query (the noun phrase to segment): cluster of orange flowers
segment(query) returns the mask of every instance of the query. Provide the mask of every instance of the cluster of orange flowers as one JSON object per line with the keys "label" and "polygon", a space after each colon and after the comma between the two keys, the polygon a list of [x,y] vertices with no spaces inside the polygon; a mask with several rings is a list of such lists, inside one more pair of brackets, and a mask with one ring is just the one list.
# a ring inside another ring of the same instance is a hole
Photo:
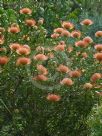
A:
{"label": "cluster of orange flowers", "polygon": [[[90,44],[94,45],[93,40],[90,36],[84,37],[82,40],[82,35],[81,31],[75,29],[75,25],[72,23],[67,21],[63,21],[65,22],[62,22],[62,27],[54,29],[54,33],[50,36],[53,40],[61,37],[71,37],[77,39],[77,40],[73,46],[71,46],[67,47],[65,41],[61,41],[51,49],[47,49],[42,46],[37,47],[36,50],[42,52],[33,56],[33,58],[28,57],[30,54],[32,50],[31,50],[30,46],[26,45],[22,45],[18,43],[11,43],[9,46],[11,52],[16,52],[20,57],[17,58],[16,63],[17,66],[23,65],[27,65],[31,64],[32,60],[30,59],[32,59],[35,61],[47,61],[45,60],[51,59],[55,57],[53,52],[52,54],[51,50],[52,51],[58,52],[57,51],[61,52],[66,51],[69,53],[70,53],[73,51],[74,47],[86,48],[91,45]],[[63,73],[68,73],[68,77],[63,78],[60,82],[61,85],[70,86],[72,86],[74,83],[73,78],[80,78],[78,77],[82,76],[82,71],[78,69],[76,70],[71,70],[68,66],[61,64],[56,68],[56,71]],[[36,68],[39,74],[35,77],[34,76],[33,80],[43,81],[47,81],[48,79],[48,69],[42,65],[40,65],[40,64],[36,66]],[[100,73],[94,73],[90,78],[90,82],[84,84],[83,87],[85,89],[92,89],[93,87],[93,82],[95,82],[98,80],[102,79],[102,74]],[[93,59],[96,59],[100,64],[102,61],[102,44],[95,44],[93,50],[94,48],[97,52],[94,54],[93,55]],[[13,24],[8,28],[8,32],[12,33],[13,34],[18,33],[20,32],[20,28],[19,25],[15,24]],[[52,101],[59,101],[61,98],[61,96],[54,94],[48,94],[47,99],[47,100]],[[0,64],[1,66],[6,64],[9,62],[10,58],[6,56],[0,56]],[[36,21],[33,19],[26,19],[25,22],[26,25],[31,27],[36,26]],[[89,26],[93,24],[93,21],[89,19],[85,19],[79,24]],[[24,8],[20,10],[21,15],[22,14],[32,14],[32,10],[28,8]],[[5,30],[4,28],[0,28],[0,45],[3,45],[4,41],[4,37],[2,34]],[[96,37],[102,37],[102,31],[97,31],[95,34]],[[85,52],[82,52],[82,55],[85,60],[88,56],[89,55]],[[44,52],[45,50],[49,50],[51,52],[45,55]],[[43,24],[44,19],[39,20],[40,25],[41,24]],[[4,51],[6,49],[4,48],[0,48],[0,51]],[[76,52],[77,56],[81,53],[80,52]]]}

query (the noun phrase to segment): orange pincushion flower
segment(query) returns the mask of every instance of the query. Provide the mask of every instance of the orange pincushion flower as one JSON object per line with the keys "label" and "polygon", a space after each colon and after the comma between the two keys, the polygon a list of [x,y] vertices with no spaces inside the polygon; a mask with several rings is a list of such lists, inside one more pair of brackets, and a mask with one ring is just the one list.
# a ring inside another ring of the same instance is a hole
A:
{"label": "orange pincushion flower", "polygon": [[61,34],[62,33],[64,29],[62,28],[56,28],[55,30],[54,28],[54,33],[58,33]]}
{"label": "orange pincushion flower", "polygon": [[3,44],[4,42],[4,34],[3,36],[0,32],[0,44]]}
{"label": "orange pincushion flower", "polygon": [[96,81],[102,78],[102,75],[99,73],[94,73],[91,77],[91,81],[95,82]]}
{"label": "orange pincushion flower", "polygon": [[82,21],[81,24],[82,25],[87,25],[88,26],[93,24],[93,21],[89,19],[86,19]]}
{"label": "orange pincushion flower", "polygon": [[30,54],[30,49],[23,46],[23,47],[18,48],[16,52],[18,53],[16,54],[22,55],[26,55]]}
{"label": "orange pincushion flower", "polygon": [[94,56],[98,61],[102,61],[102,53],[96,53]]}
{"label": "orange pincushion flower", "polygon": [[1,46],[4,42],[4,39],[1,39],[0,37],[0,44]]}
{"label": "orange pincushion flower", "polygon": [[70,45],[67,49],[67,50],[69,53],[73,51],[73,47]]}
{"label": "orange pincushion flower", "polygon": [[1,53],[2,51],[6,51],[6,48],[0,48]]}
{"label": "orange pincushion flower", "polygon": [[61,97],[60,95],[52,94],[48,94],[47,99],[48,100],[54,102],[60,101]]}
{"label": "orange pincushion flower", "polygon": [[46,75],[48,74],[48,70],[42,65],[37,65],[37,69],[41,74]]}
{"label": "orange pincushion flower", "polygon": [[96,37],[102,37],[102,31],[97,31],[95,34]]}
{"label": "orange pincushion flower", "polygon": [[38,46],[36,49],[36,51],[39,51],[44,52],[44,47],[42,46]]}
{"label": "orange pincushion flower", "polygon": [[29,35],[23,35],[22,39],[25,40],[29,41],[30,39]]}
{"label": "orange pincushion flower", "polygon": [[71,37],[70,36],[70,32],[66,30],[63,30],[61,34],[61,36]]}
{"label": "orange pincushion flower", "polygon": [[83,41],[88,44],[92,43],[93,41],[91,37],[88,36],[84,38]]}
{"label": "orange pincushion flower", "polygon": [[8,63],[9,59],[7,56],[0,56],[0,65],[4,65]]}
{"label": "orange pincushion flower", "polygon": [[56,51],[64,51],[65,47],[64,43],[63,45],[60,44],[54,47],[55,52]]}
{"label": "orange pincushion flower", "polygon": [[65,45],[65,41],[60,41],[60,43],[58,44]]}
{"label": "orange pincushion flower", "polygon": [[73,51],[73,47],[68,47],[67,50],[69,53]]}
{"label": "orange pincushion flower", "polygon": [[78,46],[81,47],[86,47],[87,46],[86,42],[85,42],[81,40],[76,42],[75,41],[75,46],[78,47]]}
{"label": "orange pincushion flower", "polygon": [[25,21],[26,25],[31,26],[35,26],[36,22],[34,19],[26,19]]}
{"label": "orange pincushion flower", "polygon": [[0,31],[0,39],[4,39],[4,35],[3,34],[2,35]]}
{"label": "orange pincushion flower", "polygon": [[53,57],[54,59],[54,54],[50,52],[50,53],[47,54],[48,58],[52,59]]}
{"label": "orange pincushion flower", "polygon": [[66,21],[65,20],[62,24],[62,27],[68,29],[73,29],[74,28],[74,24],[70,22]]}
{"label": "orange pincushion flower", "polygon": [[81,76],[81,72],[77,70],[75,70],[70,72],[69,73],[70,77],[76,78]]}
{"label": "orange pincushion flower", "polygon": [[101,83],[99,84],[93,83],[94,88],[101,89],[102,89],[102,84]]}
{"label": "orange pincushion flower", "polygon": [[102,44],[97,44],[96,46],[95,44],[95,49],[98,51],[102,51]]}
{"label": "orange pincushion flower", "polygon": [[31,14],[32,12],[32,10],[28,8],[24,8],[20,10],[20,13],[23,14]]}
{"label": "orange pincushion flower", "polygon": [[37,76],[32,79],[34,80],[43,81],[47,81],[48,79],[45,75],[41,74],[39,75],[37,75]]}
{"label": "orange pincushion flower", "polygon": [[77,30],[73,30],[75,31],[72,31],[71,36],[74,38],[80,38],[81,36],[81,32]]}
{"label": "orange pincushion flower", "polygon": [[48,47],[46,47],[45,50],[49,52],[53,51],[52,50],[52,48]]}
{"label": "orange pincushion flower", "polygon": [[10,48],[11,50],[15,50],[15,51],[21,47],[21,45],[17,43],[12,43],[11,45],[10,43]]}
{"label": "orange pincushion flower", "polygon": [[30,49],[29,45],[25,44],[24,43],[23,47],[30,50]]}
{"label": "orange pincushion flower", "polygon": [[31,62],[30,58],[23,57],[19,57],[17,60],[16,65],[19,65],[17,66],[22,65],[29,65]]}
{"label": "orange pincushion flower", "polygon": [[95,93],[99,96],[102,96],[102,92],[95,91],[97,92]]}
{"label": "orange pincushion flower", "polygon": [[76,56],[79,56],[81,53],[82,52],[76,52]]}
{"label": "orange pincushion flower", "polygon": [[83,87],[85,89],[92,89],[93,85],[90,83],[85,83]]}
{"label": "orange pincushion flower", "polygon": [[85,52],[82,53],[83,58],[87,58],[88,56],[89,55]]}
{"label": "orange pincushion flower", "polygon": [[71,70],[66,66],[61,64],[62,65],[58,65],[60,66],[56,69],[60,72],[67,73]]}
{"label": "orange pincushion flower", "polygon": [[47,47],[44,49],[50,53],[52,50],[52,48],[48,47]]}
{"label": "orange pincushion flower", "polygon": [[51,36],[51,38],[55,39],[59,37],[59,34],[55,33],[54,32]]}
{"label": "orange pincushion flower", "polygon": [[32,58],[36,59],[35,60],[43,61],[48,59],[48,57],[43,54],[38,54]]}
{"label": "orange pincushion flower", "polygon": [[1,27],[0,26],[0,31],[1,33],[5,32],[5,28]]}
{"label": "orange pincushion flower", "polygon": [[8,32],[12,33],[16,34],[14,33],[19,33],[20,31],[20,29],[18,25],[16,26],[12,26],[8,28]]}
{"label": "orange pincushion flower", "polygon": [[72,86],[73,85],[73,81],[69,78],[64,78],[60,83],[63,85]]}

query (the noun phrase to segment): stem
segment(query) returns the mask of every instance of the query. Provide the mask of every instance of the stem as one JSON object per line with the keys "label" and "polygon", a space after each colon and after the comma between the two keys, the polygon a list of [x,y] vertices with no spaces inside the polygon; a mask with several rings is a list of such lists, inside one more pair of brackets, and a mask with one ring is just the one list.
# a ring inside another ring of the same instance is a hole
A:
{"label": "stem", "polygon": [[21,84],[23,79],[23,78],[24,77],[19,76],[18,80],[15,87],[15,93]]}
{"label": "stem", "polygon": [[0,101],[8,112],[12,115],[11,111],[10,111],[2,99],[0,99]]}

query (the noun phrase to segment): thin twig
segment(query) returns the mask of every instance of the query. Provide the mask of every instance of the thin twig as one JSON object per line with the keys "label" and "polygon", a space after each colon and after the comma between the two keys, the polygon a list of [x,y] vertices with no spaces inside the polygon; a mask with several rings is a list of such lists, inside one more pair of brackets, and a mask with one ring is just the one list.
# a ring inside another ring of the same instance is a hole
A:
{"label": "thin twig", "polygon": [[9,113],[12,115],[11,111],[10,111],[2,99],[0,99],[0,101]]}

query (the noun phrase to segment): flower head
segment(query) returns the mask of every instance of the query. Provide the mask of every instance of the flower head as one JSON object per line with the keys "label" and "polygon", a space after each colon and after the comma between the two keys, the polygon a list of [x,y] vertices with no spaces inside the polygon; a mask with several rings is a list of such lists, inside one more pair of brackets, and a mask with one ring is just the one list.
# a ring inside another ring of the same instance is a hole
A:
{"label": "flower head", "polygon": [[65,45],[64,44],[62,45],[60,44],[54,47],[55,52],[56,51],[64,51],[65,49]]}
{"label": "flower head", "polygon": [[53,33],[52,35],[51,33],[51,38],[55,39],[59,37],[59,34],[57,33]]}
{"label": "flower head", "polygon": [[102,51],[102,44],[96,44],[95,47],[96,50],[98,51]]}
{"label": "flower head", "polygon": [[2,47],[4,48],[0,48],[0,52],[3,52],[4,51],[5,53],[6,49],[7,48]]}
{"label": "flower head", "polygon": [[102,31],[97,31],[95,34],[96,37],[102,37]]}
{"label": "flower head", "polygon": [[70,32],[66,30],[63,30],[61,34],[61,36],[71,37],[70,36]]}
{"label": "flower head", "polygon": [[86,42],[85,42],[81,40],[76,42],[75,41],[75,46],[78,47],[84,47],[84,48],[87,46]]}
{"label": "flower head", "polygon": [[13,44],[9,44],[11,45],[9,46],[11,50],[15,50],[15,51],[21,47],[22,46],[18,43],[11,43]]}
{"label": "flower head", "polygon": [[64,78],[60,83],[63,85],[72,86],[73,85],[73,81],[69,78]]}
{"label": "flower head", "polygon": [[62,28],[56,28],[55,30],[54,28],[54,33],[62,34],[60,33],[62,33],[64,29]]}
{"label": "flower head", "polygon": [[92,43],[93,41],[91,37],[88,36],[84,38],[83,41],[88,44]]}
{"label": "flower head", "polygon": [[91,81],[95,82],[100,79],[102,78],[102,75],[99,73],[94,73],[91,77]]}
{"label": "flower head", "polygon": [[60,64],[58,68],[57,69],[58,71],[63,73],[67,73],[71,70],[66,66],[61,64],[61,66]]}
{"label": "flower head", "polygon": [[74,38],[80,38],[81,36],[81,32],[77,30],[75,30],[71,32],[71,36]]}
{"label": "flower head", "polygon": [[31,62],[30,58],[23,57],[19,57],[16,62],[16,64],[17,66],[22,65],[29,65]]}
{"label": "flower head", "polygon": [[69,53],[73,51],[73,47],[69,46],[67,49],[67,50]]}
{"label": "flower head", "polygon": [[88,56],[89,55],[85,52],[83,52],[82,55],[83,58],[87,58]]}
{"label": "flower head", "polygon": [[90,83],[85,83],[83,87],[85,89],[92,89],[93,85]]}
{"label": "flower head", "polygon": [[20,10],[20,13],[23,14],[31,14],[32,12],[32,10],[28,8],[24,8]]}
{"label": "flower head", "polygon": [[59,44],[64,45],[65,45],[65,41],[60,41]]}
{"label": "flower head", "polygon": [[19,33],[20,31],[20,29],[18,25],[16,24],[12,24],[11,27],[8,28],[8,32],[15,34],[15,33]]}
{"label": "flower head", "polygon": [[42,65],[37,65],[37,70],[41,73],[39,74],[47,75],[48,74],[48,70]]}
{"label": "flower head", "polygon": [[34,80],[43,81],[47,81],[48,79],[45,75],[41,74],[39,75],[37,75],[37,76],[32,79]]}
{"label": "flower head", "polygon": [[4,35],[0,34],[0,44],[1,46],[4,42]]}
{"label": "flower head", "polygon": [[70,77],[76,78],[81,76],[81,72],[77,70],[73,70],[75,71],[70,71],[69,73]]}
{"label": "flower head", "polygon": [[43,46],[38,46],[36,49],[36,51],[39,51],[44,52],[44,50],[45,50]]}
{"label": "flower head", "polygon": [[60,101],[61,97],[60,95],[52,94],[48,94],[47,99],[48,100],[54,102]]}
{"label": "flower head", "polygon": [[34,19],[26,19],[25,21],[26,25],[31,26],[35,26],[36,22]]}
{"label": "flower head", "polygon": [[47,54],[48,58],[50,58],[50,59],[54,58],[54,54],[51,52]]}
{"label": "flower head", "polygon": [[9,59],[7,56],[0,56],[0,65],[4,65],[8,63]]}
{"label": "flower head", "polygon": [[68,29],[73,29],[74,28],[74,24],[70,22],[66,21],[65,21],[63,22],[62,23],[62,27]]}
{"label": "flower head", "polygon": [[89,19],[86,19],[82,21],[81,24],[82,25],[84,25],[89,26],[93,24],[93,21]]}
{"label": "flower head", "polygon": [[102,53],[100,52],[101,53],[97,53],[94,55],[94,59],[95,58],[97,59],[95,60],[102,61]]}
{"label": "flower head", "polygon": [[26,47],[22,46],[19,48],[18,48],[16,52],[18,53],[16,54],[23,55],[29,55],[30,53],[30,49]]}
{"label": "flower head", "polygon": [[32,58],[34,58],[34,60],[36,60],[43,61],[48,59],[48,57],[43,54],[38,54]]}
{"label": "flower head", "polygon": [[0,26],[0,31],[1,33],[5,32],[5,28],[1,27]]}
{"label": "flower head", "polygon": [[95,93],[99,96],[102,96],[102,92],[95,91],[97,92]]}

